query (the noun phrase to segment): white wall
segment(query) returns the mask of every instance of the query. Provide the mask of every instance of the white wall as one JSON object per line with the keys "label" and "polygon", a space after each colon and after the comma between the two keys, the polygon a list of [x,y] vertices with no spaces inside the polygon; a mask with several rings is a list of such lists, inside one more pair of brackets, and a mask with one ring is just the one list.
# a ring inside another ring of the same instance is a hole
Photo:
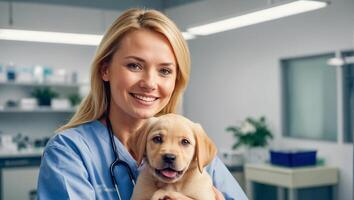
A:
{"label": "white wall", "polygon": [[[192,58],[192,70],[191,81],[184,98],[184,111],[185,115],[196,121],[200,122],[216,143],[219,148],[230,148],[233,142],[232,136],[224,131],[227,126],[239,122],[249,116],[256,116],[265,115],[269,121],[270,125],[276,136],[273,146],[278,146],[310,148],[317,148],[320,157],[325,158],[328,165],[336,166],[340,169],[339,200],[353,200],[353,144],[342,145],[337,143],[301,140],[282,138],[281,133],[281,93],[279,59],[282,58],[316,54],[353,48],[354,38],[354,2],[350,0],[336,0],[331,2],[330,6],[324,9],[260,24],[199,38],[189,41]],[[195,18],[202,22],[234,14],[239,14],[249,10],[257,9],[258,6],[265,5],[267,1],[235,1],[229,0],[215,1],[209,0],[167,10],[168,15],[184,28],[198,24]]]}

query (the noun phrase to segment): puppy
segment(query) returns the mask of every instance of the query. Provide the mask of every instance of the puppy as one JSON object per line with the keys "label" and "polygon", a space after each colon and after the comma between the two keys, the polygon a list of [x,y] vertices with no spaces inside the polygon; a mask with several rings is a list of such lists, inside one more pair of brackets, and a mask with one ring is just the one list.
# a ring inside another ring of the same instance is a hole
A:
{"label": "puppy", "polygon": [[216,154],[216,147],[199,124],[194,123],[187,119],[179,115],[173,114],[169,114],[154,118],[149,119],[135,134],[130,137],[128,143],[131,153],[140,166],[143,161],[143,165],[132,196],[132,200],[154,200],[179,199],[181,195],[198,200],[202,200],[215,199],[211,177],[208,174],[203,168],[212,161]]}

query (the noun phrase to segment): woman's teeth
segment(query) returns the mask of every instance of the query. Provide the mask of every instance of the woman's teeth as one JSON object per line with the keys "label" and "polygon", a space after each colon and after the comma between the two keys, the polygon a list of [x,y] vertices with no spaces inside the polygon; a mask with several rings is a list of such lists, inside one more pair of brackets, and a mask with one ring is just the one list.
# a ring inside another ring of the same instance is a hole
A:
{"label": "woman's teeth", "polygon": [[149,97],[136,94],[133,94],[134,97],[140,100],[141,100],[149,102],[155,101],[157,98],[153,97]]}

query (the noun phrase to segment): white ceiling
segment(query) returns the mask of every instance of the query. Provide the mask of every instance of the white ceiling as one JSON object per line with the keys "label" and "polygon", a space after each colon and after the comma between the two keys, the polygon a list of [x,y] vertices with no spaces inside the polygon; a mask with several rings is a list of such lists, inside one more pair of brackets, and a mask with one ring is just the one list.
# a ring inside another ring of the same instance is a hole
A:
{"label": "white ceiling", "polygon": [[161,10],[174,7],[185,4],[192,3],[198,1],[203,1],[201,0],[0,0],[4,2],[15,2],[38,3],[49,4],[64,5],[71,6],[86,7],[99,9],[112,10],[122,10],[133,7],[141,7],[152,8],[156,9]]}

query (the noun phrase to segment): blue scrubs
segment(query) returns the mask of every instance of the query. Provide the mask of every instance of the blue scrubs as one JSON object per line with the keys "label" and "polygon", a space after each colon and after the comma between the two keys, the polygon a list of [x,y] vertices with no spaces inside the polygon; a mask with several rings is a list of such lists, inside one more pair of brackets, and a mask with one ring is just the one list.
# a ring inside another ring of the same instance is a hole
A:
{"label": "blue scrubs", "polygon": [[[114,160],[114,156],[106,127],[100,122],[96,120],[77,127],[63,131],[52,138],[47,145],[43,155],[39,173],[37,194],[39,200],[47,200],[80,199],[91,200],[95,199],[100,200],[114,200],[118,199],[111,178],[109,169],[111,164]],[[208,173],[212,176],[214,186],[223,193],[225,199],[246,200],[247,198],[237,182],[230,173],[222,162],[216,157],[207,168]],[[120,141],[114,136],[119,153],[120,158],[129,164],[135,177],[139,175],[138,167],[135,161]],[[123,179],[116,178],[117,182]]]}

